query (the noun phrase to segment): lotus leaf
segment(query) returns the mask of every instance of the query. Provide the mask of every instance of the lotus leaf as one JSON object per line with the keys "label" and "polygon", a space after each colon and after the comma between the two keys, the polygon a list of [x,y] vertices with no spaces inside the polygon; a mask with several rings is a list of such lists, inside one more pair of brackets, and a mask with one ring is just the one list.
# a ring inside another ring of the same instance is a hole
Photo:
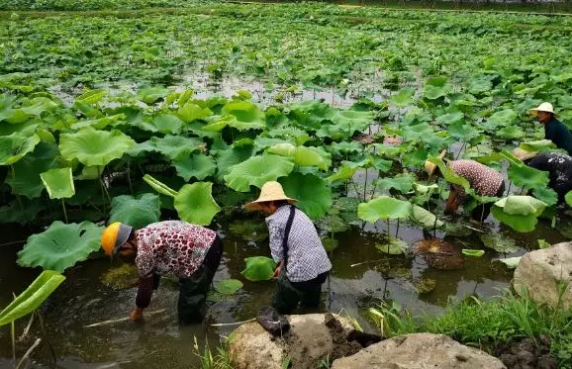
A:
{"label": "lotus leaf", "polygon": [[361,132],[365,130],[369,125],[373,123],[374,116],[372,112],[366,111],[345,110],[343,111],[338,111],[333,115],[331,119],[334,124],[345,132],[347,136],[351,136],[356,132]]}
{"label": "lotus leaf", "polygon": [[375,247],[380,251],[387,254],[394,255],[398,255],[405,254],[409,248],[408,244],[404,241],[400,239],[392,237],[389,237],[389,242],[385,244],[376,243]]}
{"label": "lotus leaf", "polygon": [[273,146],[267,150],[269,153],[284,156],[293,157],[294,163],[300,166],[316,166],[321,169],[327,170],[331,161],[323,157],[323,153],[320,153],[319,149],[312,147],[299,146],[297,147],[288,143],[282,143]]}
{"label": "lotus leaf", "polygon": [[493,205],[491,212],[495,219],[509,226],[515,230],[519,232],[530,232],[534,230],[537,223],[538,222],[537,217],[532,214],[528,215],[511,215],[504,212],[502,208]]}
{"label": "lotus leaf", "polygon": [[111,125],[116,126],[127,123],[123,120],[126,118],[124,114],[115,114],[117,115],[108,116],[102,117],[104,118],[94,119],[80,120],[72,125],[72,129],[77,130],[87,127],[91,127],[97,130],[102,130]]}
{"label": "lotus leaf", "polygon": [[572,191],[569,191],[565,196],[565,201],[567,205],[572,207]]}
{"label": "lotus leaf", "polygon": [[543,239],[539,239],[538,241],[539,249],[543,249],[550,248],[551,246],[551,244]]}
{"label": "lotus leaf", "polygon": [[388,190],[393,188],[404,194],[412,190],[415,179],[411,174],[407,173],[405,174],[401,174],[396,176],[392,178],[383,178],[378,181],[378,186],[380,189],[384,189]]}
{"label": "lotus leaf", "polygon": [[112,199],[109,223],[119,221],[138,229],[142,228],[150,224],[160,220],[160,201],[157,195],[146,193],[136,197],[128,195],[123,195],[115,197]]}
{"label": "lotus leaf", "polygon": [[232,295],[236,293],[243,287],[243,283],[241,281],[234,279],[225,279],[216,284],[215,287],[216,291],[222,295]]}
{"label": "lotus leaf", "polygon": [[496,136],[507,139],[519,139],[524,137],[525,133],[521,127],[511,125],[503,128],[495,132]]}
{"label": "lotus leaf", "polygon": [[186,123],[190,123],[197,120],[204,120],[213,114],[211,110],[207,108],[203,108],[191,102],[187,102],[179,109],[177,113],[179,118],[183,120]]}
{"label": "lotus leaf", "polygon": [[345,165],[342,165],[336,172],[330,176],[326,178],[327,181],[332,182],[340,180],[347,180],[353,177],[355,173],[357,170],[357,168],[353,168]]}
{"label": "lotus leaf", "polygon": [[40,174],[41,179],[49,195],[50,199],[61,199],[73,197],[75,194],[75,188],[71,168],[65,168],[51,169],[48,171]]}
{"label": "lotus leaf", "polygon": [[0,136],[0,165],[11,165],[19,161],[29,153],[33,151],[36,146],[40,141],[40,137],[34,133],[32,136],[25,136],[16,132],[6,136]]}
{"label": "lotus leaf", "polygon": [[398,93],[391,96],[389,100],[390,103],[399,108],[403,108],[409,106],[413,103],[413,99],[415,94],[415,89],[410,87],[406,87],[408,88],[401,89]]}
{"label": "lotus leaf", "polygon": [[462,122],[457,122],[448,126],[447,130],[450,135],[455,138],[459,140],[466,141],[470,141],[474,139],[479,136],[480,132],[476,129],[470,125]]}
{"label": "lotus leaf", "polygon": [[217,176],[222,177],[229,172],[230,168],[245,161],[250,158],[253,154],[253,147],[248,146],[244,147],[235,148],[233,147],[219,152],[217,161],[218,171]]}
{"label": "lotus leaf", "polygon": [[22,159],[13,165],[12,169],[5,180],[12,188],[12,192],[26,197],[32,199],[40,196],[44,188],[43,184],[40,177],[40,173],[44,172],[54,166],[58,152],[57,146],[53,144],[49,144],[41,141],[35,148],[33,152],[27,155]]}
{"label": "lotus leaf", "polygon": [[20,318],[33,312],[40,307],[43,302],[50,296],[65,279],[65,277],[59,273],[49,270],[45,270],[34,280],[30,286],[18,296],[4,309],[0,313],[0,326],[2,326],[13,322]]}
{"label": "lotus leaf", "polygon": [[553,189],[546,187],[544,188],[535,188],[533,191],[534,196],[539,200],[545,203],[547,207],[555,205],[558,203],[558,195]]}
{"label": "lotus leaf", "polygon": [[168,135],[162,138],[153,137],[148,141],[138,144],[128,151],[128,154],[132,156],[137,156],[145,152],[158,152],[172,160],[189,155],[196,150],[200,151],[204,149],[205,145],[203,142],[195,138],[191,138],[180,136]]}
{"label": "lotus leaf", "polygon": [[107,91],[103,89],[94,89],[96,90],[92,90],[85,92],[77,97],[75,99],[76,102],[84,103],[85,104],[92,105],[96,104],[101,101],[104,97],[108,95]]}
{"label": "lotus leaf", "polygon": [[446,96],[453,91],[450,85],[446,84],[445,84],[441,86],[437,86],[433,85],[428,82],[427,82],[423,90],[423,95],[424,99],[435,100]]}
{"label": "lotus leaf", "polygon": [[483,256],[485,252],[484,250],[470,249],[462,249],[462,254],[473,257],[481,257]]}
{"label": "lotus leaf", "polygon": [[212,182],[198,182],[196,183],[184,185],[179,191],[174,200],[174,205],[181,219],[187,222],[200,225],[209,225],[216,214],[220,212],[221,208],[217,204],[212,195]]}
{"label": "lotus leaf", "polygon": [[23,266],[32,267],[40,266],[45,269],[55,270],[61,272],[81,261],[86,260],[91,253],[100,249],[100,239],[103,229],[90,222],[65,224],[59,221],[55,221],[46,231],[29,237],[25,246],[18,254],[18,263]]}
{"label": "lotus leaf", "polygon": [[236,191],[242,192],[246,192],[250,190],[250,186],[254,186],[261,188],[263,184],[269,181],[274,181],[281,177],[287,176],[292,170],[294,166],[293,162],[287,158],[276,155],[266,154],[262,156],[254,156],[243,162],[231,167],[228,174],[223,177],[229,187]]}
{"label": "lotus leaf", "polygon": [[157,131],[166,134],[176,134],[180,133],[182,126],[183,122],[176,116],[171,114],[162,114],[155,117],[152,122]]}
{"label": "lotus leaf", "polygon": [[466,124],[464,121],[464,114],[460,112],[455,112],[453,113],[448,113],[440,116],[436,118],[436,122],[439,124],[446,125],[444,126],[449,126],[456,123],[460,124],[460,126],[465,126]]}
{"label": "lotus leaf", "polygon": [[333,238],[325,238],[321,240],[324,247],[325,251],[329,253],[333,251],[339,246],[339,242],[337,239]]}
{"label": "lotus leaf", "polygon": [[505,264],[508,268],[513,269],[515,269],[518,265],[522,257],[523,256],[519,256],[517,257],[513,257],[501,259],[499,259],[497,260]]}
{"label": "lotus leaf", "polygon": [[[237,129],[240,131],[253,129],[258,130],[264,129],[266,126],[265,114],[253,103],[246,101],[234,101],[236,102],[231,102],[225,105],[222,110],[223,115],[222,117],[224,124]],[[215,126],[208,125],[214,130],[221,130],[219,129],[214,129]]]}
{"label": "lotus leaf", "polygon": [[494,250],[500,253],[510,253],[518,251],[518,247],[513,239],[505,237],[498,233],[484,233],[480,235],[480,239],[486,247]]}
{"label": "lotus leaf", "polygon": [[202,180],[214,174],[216,170],[216,166],[213,157],[202,154],[194,154],[189,157],[179,158],[173,161],[175,167],[178,175],[188,182],[193,176],[198,180]]}
{"label": "lotus leaf", "polygon": [[431,229],[436,228],[441,228],[444,224],[442,221],[437,219],[436,215],[421,207],[417,205],[413,205],[412,210],[412,220],[413,220],[421,224],[425,228]]}
{"label": "lotus leaf", "polygon": [[70,161],[76,159],[81,163],[87,166],[104,166],[110,163],[112,160],[121,158],[125,152],[135,145],[135,142],[128,136],[121,132],[116,130],[110,131],[97,131],[90,127],[80,129],[77,133],[69,134],[61,134],[59,147],[61,156]]}
{"label": "lotus leaf", "polygon": [[260,281],[269,280],[273,277],[274,271],[276,267],[276,263],[271,259],[267,257],[261,256],[257,256],[253,257],[245,258],[246,268],[241,273],[245,278],[251,281]]}
{"label": "lotus leaf", "polygon": [[381,219],[397,219],[399,218],[404,219],[409,218],[412,210],[412,206],[410,202],[398,200],[387,196],[381,196],[366,203],[359,204],[358,209],[358,217],[363,220],[374,223]]}
{"label": "lotus leaf", "polygon": [[518,115],[511,109],[506,109],[495,113],[489,117],[487,123],[489,127],[494,127],[498,125],[507,126],[515,121]]}
{"label": "lotus leaf", "polygon": [[288,177],[279,179],[287,196],[299,200],[297,206],[312,219],[317,219],[324,215],[332,205],[332,193],[326,181],[312,174],[302,174],[298,172],[292,172]]}
{"label": "lotus leaf", "polygon": [[532,214],[536,216],[540,215],[546,206],[545,203],[532,197],[528,196],[519,196],[511,195],[496,202],[495,206],[502,208],[505,213],[511,215],[528,215]]}
{"label": "lotus leaf", "polygon": [[170,92],[170,90],[162,87],[145,87],[140,89],[137,93],[137,98],[141,101],[147,104],[153,104],[158,100],[166,97]]}
{"label": "lotus leaf", "polygon": [[519,146],[519,148],[529,152],[542,151],[550,150],[556,148],[555,144],[550,140],[544,139],[542,140],[532,141],[522,142]]}
{"label": "lotus leaf", "polygon": [[21,201],[15,201],[8,205],[0,207],[0,223],[12,223],[25,224],[35,219],[40,210],[43,210],[43,207],[38,200],[40,199],[31,200],[26,198],[22,198]]}

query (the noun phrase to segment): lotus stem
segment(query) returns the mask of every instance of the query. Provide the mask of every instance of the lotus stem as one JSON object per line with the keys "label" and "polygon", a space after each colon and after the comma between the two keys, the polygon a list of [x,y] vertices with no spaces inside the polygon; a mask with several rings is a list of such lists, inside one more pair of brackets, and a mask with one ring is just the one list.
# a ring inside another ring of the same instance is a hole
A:
{"label": "lotus stem", "polygon": [[41,332],[42,330],[42,335],[46,343],[47,344],[54,363],[58,362],[57,361],[57,358],[53,347],[48,339],[48,334],[47,336],[43,318],[41,314],[37,309],[36,312],[40,324]]}
{"label": "lotus stem", "polygon": [[38,347],[42,340],[39,337],[34,343],[26,352],[18,364],[18,365],[14,368],[19,369],[24,362],[29,359],[30,356],[34,350]]}
{"label": "lotus stem", "polygon": [[69,223],[68,216],[65,203],[64,199],[61,200],[62,204],[62,208],[63,210],[65,223]]}
{"label": "lotus stem", "polygon": [[397,221],[396,234],[395,236],[397,239],[398,235],[400,223],[400,220],[398,217]]}
{"label": "lotus stem", "polygon": [[11,323],[11,337],[12,351],[12,355],[14,366],[15,368],[16,366],[16,344],[15,323],[13,320]]}
{"label": "lotus stem", "polygon": [[131,177],[130,172],[130,161],[128,161],[127,166],[127,178],[129,187],[131,194],[131,195],[135,195],[134,194]]}

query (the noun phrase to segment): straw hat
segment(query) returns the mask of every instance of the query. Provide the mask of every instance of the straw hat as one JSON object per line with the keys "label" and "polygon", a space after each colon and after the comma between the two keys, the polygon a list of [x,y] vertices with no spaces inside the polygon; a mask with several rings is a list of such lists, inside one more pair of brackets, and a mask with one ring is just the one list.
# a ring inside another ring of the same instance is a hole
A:
{"label": "straw hat", "polygon": [[515,157],[522,161],[524,161],[530,159],[534,157],[539,153],[537,152],[532,152],[524,150],[518,147],[514,149],[512,153]]}
{"label": "straw hat", "polygon": [[284,191],[282,187],[278,182],[274,181],[270,181],[265,183],[262,187],[260,195],[257,200],[249,203],[244,206],[249,210],[258,210],[260,203],[268,202],[273,201],[287,201],[292,204],[298,202],[298,200],[293,199],[285,195]]}
{"label": "straw hat", "polygon": [[544,112],[551,113],[555,115],[557,114],[554,112],[553,105],[547,102],[545,102],[541,104],[536,108],[529,110],[530,114],[534,115],[532,116],[537,116],[538,112]]}
{"label": "straw hat", "polygon": [[[427,160],[425,163],[425,169],[428,174],[428,176],[432,176],[437,167],[437,165]],[[445,157],[446,151],[447,150],[443,150],[439,155],[439,158],[442,159]]]}
{"label": "straw hat", "polygon": [[104,231],[101,238],[101,246],[106,254],[110,256],[115,255],[117,251],[121,246],[127,242],[132,231],[132,227],[126,225],[119,222],[114,222],[107,227]]}

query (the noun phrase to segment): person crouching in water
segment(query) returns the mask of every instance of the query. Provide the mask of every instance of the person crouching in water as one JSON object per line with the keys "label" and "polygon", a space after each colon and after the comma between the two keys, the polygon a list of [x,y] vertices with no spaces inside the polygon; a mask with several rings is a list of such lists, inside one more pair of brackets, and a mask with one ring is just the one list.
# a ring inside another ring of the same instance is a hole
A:
{"label": "person crouching in water", "polygon": [[528,152],[520,149],[516,149],[513,154],[527,165],[541,171],[545,171],[549,173],[549,180],[548,187],[555,191],[558,196],[558,204],[562,204],[565,200],[565,195],[570,191],[572,191],[572,159],[570,156],[557,152],[542,152],[544,153]]}
{"label": "person crouching in water", "polygon": [[[469,183],[470,188],[474,190],[477,195],[489,197],[503,197],[505,190],[505,184],[502,175],[493,169],[473,160],[454,160],[447,162],[448,167],[457,175],[466,179]],[[459,185],[451,184],[449,197],[446,202],[445,211],[450,213],[457,211],[460,205],[466,202],[468,198],[463,188]],[[494,202],[489,202],[477,206],[471,213],[471,221],[477,223],[482,223],[489,215]],[[436,164],[426,161],[425,168],[429,176],[436,175],[442,175]],[[441,160],[446,155],[444,150],[440,155]]]}
{"label": "person crouching in water", "polygon": [[258,210],[269,215],[265,220],[269,231],[269,243],[272,257],[277,264],[273,277],[277,280],[277,285],[273,299],[273,307],[281,314],[290,314],[300,304],[305,307],[315,308],[319,306],[321,295],[321,288],[326,279],[332,266],[314,224],[305,213],[293,205],[297,201],[286,196],[281,185],[277,182],[272,181],[264,184],[258,199],[246,205],[247,210]]}
{"label": "person crouching in water", "polygon": [[131,320],[136,321],[142,319],[144,309],[149,306],[153,291],[159,284],[160,277],[168,274],[179,278],[179,293],[178,306],[179,322],[186,324],[200,322],[202,318],[202,311],[213,279],[221,260],[223,249],[222,241],[216,232],[206,228],[181,221],[164,221],[151,224],[138,230],[119,222],[113,223],[107,227],[102,235],[101,242],[102,247],[106,254],[112,257],[116,255],[125,262],[135,264],[138,270],[139,282],[135,308],[130,315]]}

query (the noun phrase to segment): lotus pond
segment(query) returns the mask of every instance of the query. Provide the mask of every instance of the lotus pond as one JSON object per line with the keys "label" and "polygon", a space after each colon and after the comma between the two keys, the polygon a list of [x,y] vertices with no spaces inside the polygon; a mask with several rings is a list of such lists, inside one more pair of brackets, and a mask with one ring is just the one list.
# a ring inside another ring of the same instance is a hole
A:
{"label": "lotus pond", "polygon": [[[40,309],[50,343],[60,368],[194,367],[193,337],[215,344],[233,328],[210,325],[248,320],[271,301],[272,281],[254,281],[245,264],[247,258],[269,255],[264,218],[241,209],[266,180],[277,180],[315,222],[335,268],[323,291],[323,309],[350,314],[368,327],[367,308],[384,300],[398,303],[415,314],[439,314],[451,298],[461,299],[471,293],[487,300],[509,285],[515,263],[524,252],[572,238],[567,204],[556,207],[556,194],[547,188],[548,174],[527,167],[509,153],[514,146],[542,151],[553,148],[526,110],[543,101],[553,101],[563,122],[572,126],[572,22],[564,17],[398,12],[376,8],[348,9],[322,4],[237,5],[190,1],[181,9],[110,13],[31,13],[17,11],[0,21],[0,220],[3,230],[0,240],[0,307],[4,307],[44,269],[63,273],[67,278]],[[211,227],[224,236],[225,253],[215,281],[208,317],[202,326],[180,327],[176,320],[176,286],[165,279],[149,310],[156,312],[140,325],[124,321],[93,327],[89,324],[125,317],[134,301],[133,271],[101,257],[98,250],[103,221],[120,219],[135,226],[176,218]],[[484,198],[471,192],[467,210],[481,202],[494,202],[492,214],[481,228],[471,225],[463,214],[445,215],[443,207],[451,182],[467,188],[467,183],[446,169],[436,155],[447,148],[450,158],[472,158],[503,171],[509,191],[504,199]],[[0,328],[0,366],[9,365],[12,357],[9,325]],[[53,359],[49,345],[43,344],[33,353],[35,367],[48,367]],[[422,166],[428,157],[442,168],[444,178],[428,180]],[[231,293],[225,290],[229,279],[243,282]],[[17,357],[22,356],[30,344],[18,343]],[[26,318],[16,323],[18,334],[25,328]]]}

